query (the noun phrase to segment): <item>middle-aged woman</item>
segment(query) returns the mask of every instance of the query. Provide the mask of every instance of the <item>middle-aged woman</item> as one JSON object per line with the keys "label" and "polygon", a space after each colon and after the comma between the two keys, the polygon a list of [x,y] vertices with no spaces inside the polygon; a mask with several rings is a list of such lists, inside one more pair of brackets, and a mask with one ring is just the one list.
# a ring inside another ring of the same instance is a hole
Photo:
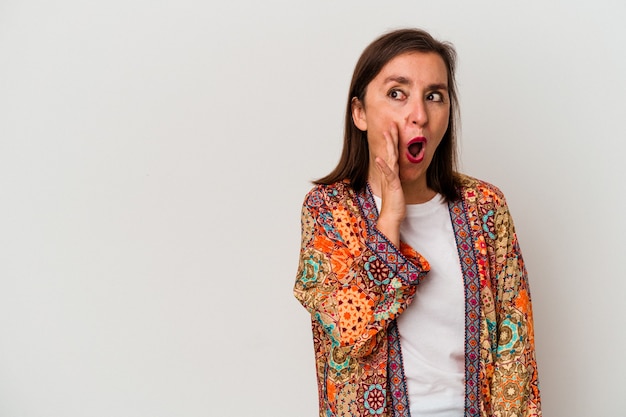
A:
{"label": "middle-aged woman", "polygon": [[451,45],[437,41],[424,31],[406,28],[383,35],[366,48],[355,67],[348,98],[343,151],[336,170],[318,181],[305,198],[302,214],[302,246],[294,296],[311,312],[319,393],[319,416],[522,417],[541,416],[530,297],[526,273],[510,213],[502,194],[495,186],[455,172],[457,103],[454,75],[455,53]]}

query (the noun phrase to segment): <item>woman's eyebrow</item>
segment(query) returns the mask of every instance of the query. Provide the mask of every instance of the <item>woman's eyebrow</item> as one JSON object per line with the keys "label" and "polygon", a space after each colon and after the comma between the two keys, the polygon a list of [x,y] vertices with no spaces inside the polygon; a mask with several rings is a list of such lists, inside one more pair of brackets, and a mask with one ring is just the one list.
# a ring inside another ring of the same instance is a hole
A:
{"label": "woman's eyebrow", "polygon": [[448,89],[448,87],[446,83],[434,83],[436,84],[432,84],[427,87],[428,90],[443,90],[447,91]]}
{"label": "woman's eyebrow", "polygon": [[[411,85],[412,81],[408,78],[403,76],[397,76],[393,75],[388,77],[384,80],[384,84],[390,83],[392,82],[397,83],[403,85]],[[442,90],[447,91],[448,89],[447,83],[435,83],[427,86],[427,90]]]}
{"label": "woman's eyebrow", "polygon": [[397,76],[394,75],[387,77],[384,82],[384,85],[388,83],[393,82],[404,85],[410,85],[411,81],[407,78],[403,76]]}

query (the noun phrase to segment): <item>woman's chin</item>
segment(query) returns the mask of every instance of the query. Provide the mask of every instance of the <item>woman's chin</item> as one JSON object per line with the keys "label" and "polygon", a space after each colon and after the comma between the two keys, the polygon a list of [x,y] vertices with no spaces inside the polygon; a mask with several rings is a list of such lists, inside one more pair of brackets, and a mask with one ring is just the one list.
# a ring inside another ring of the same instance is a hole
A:
{"label": "woman's chin", "polygon": [[399,172],[399,177],[402,184],[407,186],[416,185],[422,183],[426,184],[426,169],[419,168],[415,167],[409,167],[411,168],[404,169]]}

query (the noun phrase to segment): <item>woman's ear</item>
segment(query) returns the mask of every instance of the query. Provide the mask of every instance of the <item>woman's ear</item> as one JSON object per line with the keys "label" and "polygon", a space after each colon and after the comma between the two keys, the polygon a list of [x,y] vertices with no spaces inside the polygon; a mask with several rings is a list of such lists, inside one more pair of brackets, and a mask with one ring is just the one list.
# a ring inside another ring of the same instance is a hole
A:
{"label": "woman's ear", "polygon": [[362,131],[367,131],[367,123],[365,111],[363,103],[356,97],[352,97],[351,104],[352,116],[353,122],[358,129]]}

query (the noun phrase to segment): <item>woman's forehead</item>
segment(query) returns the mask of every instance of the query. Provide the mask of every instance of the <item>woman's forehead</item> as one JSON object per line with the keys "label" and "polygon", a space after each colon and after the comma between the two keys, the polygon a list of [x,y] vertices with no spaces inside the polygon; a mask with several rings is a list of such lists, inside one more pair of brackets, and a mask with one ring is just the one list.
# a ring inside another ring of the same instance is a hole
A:
{"label": "woman's forehead", "polygon": [[393,82],[404,84],[410,84],[418,82],[424,82],[441,84],[443,83],[447,84],[448,74],[447,68],[443,59],[440,55],[434,52],[408,52],[396,56],[386,63],[381,70],[371,82],[377,81],[382,84]]}

